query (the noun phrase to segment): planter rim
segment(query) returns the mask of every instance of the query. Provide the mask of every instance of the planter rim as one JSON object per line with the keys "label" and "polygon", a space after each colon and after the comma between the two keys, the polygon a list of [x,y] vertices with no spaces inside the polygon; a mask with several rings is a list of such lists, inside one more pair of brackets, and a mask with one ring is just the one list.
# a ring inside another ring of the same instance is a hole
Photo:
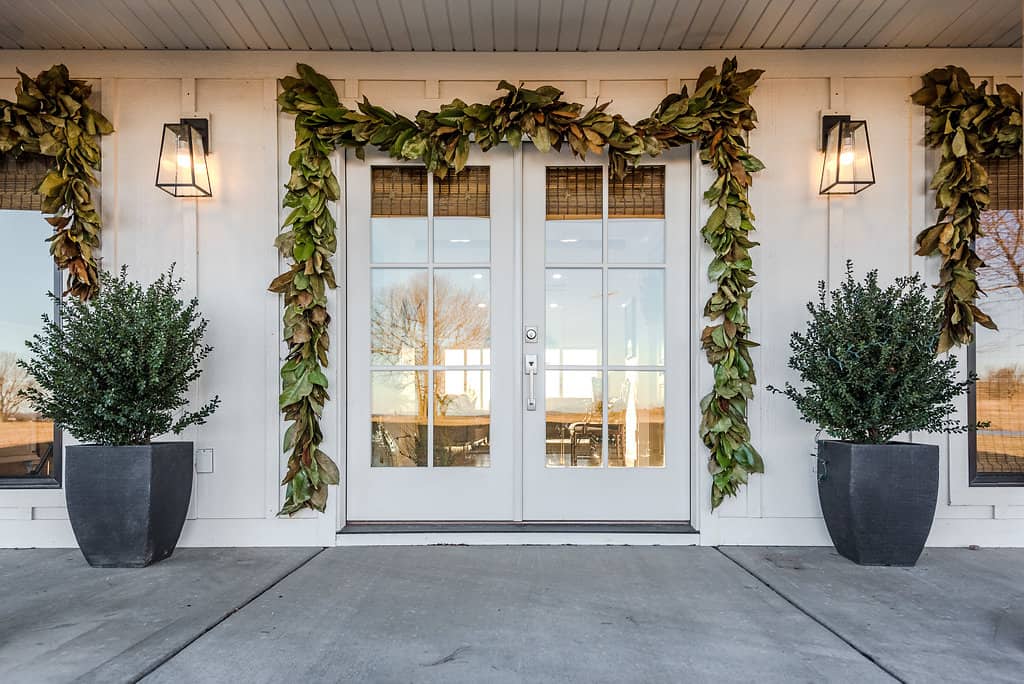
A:
{"label": "planter rim", "polygon": [[858,442],[850,440],[828,439],[820,439],[816,441],[819,444],[829,443],[856,446],[876,447],[887,446],[937,446],[932,444],[900,441],[890,441],[882,443]]}
{"label": "planter rim", "polygon": [[82,448],[94,449],[99,448],[105,449],[116,448],[149,448],[155,446],[165,446],[188,445],[194,444],[194,441],[154,441],[147,444],[98,444],[94,443],[67,445],[67,449]]}

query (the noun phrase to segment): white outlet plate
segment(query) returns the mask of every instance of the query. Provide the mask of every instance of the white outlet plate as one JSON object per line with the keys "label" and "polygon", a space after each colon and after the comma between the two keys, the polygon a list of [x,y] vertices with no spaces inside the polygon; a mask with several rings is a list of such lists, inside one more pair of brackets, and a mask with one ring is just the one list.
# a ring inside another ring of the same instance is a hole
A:
{"label": "white outlet plate", "polygon": [[214,470],[214,449],[210,448],[196,449],[195,456],[195,468],[197,473],[212,473]]}

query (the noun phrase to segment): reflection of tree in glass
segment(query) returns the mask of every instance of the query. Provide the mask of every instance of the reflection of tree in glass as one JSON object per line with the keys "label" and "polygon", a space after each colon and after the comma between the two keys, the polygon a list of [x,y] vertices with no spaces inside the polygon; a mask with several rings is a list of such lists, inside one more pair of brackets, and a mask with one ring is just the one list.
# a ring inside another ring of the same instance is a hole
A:
{"label": "reflection of tree in glass", "polygon": [[[398,283],[380,291],[374,297],[371,319],[371,346],[375,365],[426,365],[425,332],[427,325],[427,310],[428,286],[427,273],[416,274],[405,282]],[[443,350],[483,350],[489,346],[489,309],[486,296],[476,287],[463,285],[447,275],[435,273],[434,284],[434,364],[443,363]]]}
{"label": "reflection of tree in glass", "polygon": [[[429,283],[427,271],[416,273],[402,281],[376,291],[371,312],[371,352],[374,365],[426,365],[427,302],[429,297]],[[467,284],[458,277],[434,271],[433,316],[434,365],[444,364],[446,350],[474,350],[481,352],[489,346],[490,314],[486,287]],[[413,391],[417,399],[417,417],[415,425],[388,427],[392,438],[401,445],[400,451],[421,464],[425,456],[420,434],[421,426],[425,428],[430,409],[426,372],[392,373],[391,382],[400,393]],[[435,387],[435,398],[441,415],[459,415],[467,401],[471,407],[475,399],[471,392],[464,395],[448,395],[443,387]],[[446,440],[441,438],[434,451]],[[464,355],[458,363],[467,363]],[[469,271],[456,273],[470,275]],[[473,363],[484,362],[481,358]]]}
{"label": "reflection of tree in glass", "polygon": [[14,352],[0,352],[0,421],[12,421],[26,404],[27,399],[20,395],[21,391],[29,388],[34,383],[25,370],[17,365],[18,357]]}
{"label": "reflection of tree in glass", "polygon": [[375,293],[371,313],[371,351],[374,365],[418,365],[426,363],[425,336],[427,321],[427,275],[425,271],[414,275],[406,282],[397,283]]}
{"label": "reflection of tree in glass", "polygon": [[481,351],[490,345],[490,313],[486,295],[478,288],[471,285],[467,287],[456,279],[435,272],[434,287],[434,347],[435,365],[445,361],[443,355],[446,350],[476,350]]}
{"label": "reflection of tree in glass", "polygon": [[1021,211],[999,210],[997,211],[986,211],[981,214],[980,226],[984,235],[977,240],[976,250],[987,266],[979,270],[978,277],[980,287],[989,293],[1010,289],[1016,289],[1024,295],[1024,224]]}

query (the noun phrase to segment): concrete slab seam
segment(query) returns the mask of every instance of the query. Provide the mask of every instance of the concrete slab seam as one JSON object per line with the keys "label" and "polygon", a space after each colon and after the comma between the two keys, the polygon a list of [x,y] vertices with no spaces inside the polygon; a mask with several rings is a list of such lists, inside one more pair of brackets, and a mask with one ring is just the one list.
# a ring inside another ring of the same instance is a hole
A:
{"label": "concrete slab seam", "polygon": [[[140,681],[186,649],[193,643],[234,615],[261,597],[285,579],[308,564],[326,550],[325,546],[298,564],[272,577],[260,588],[254,591],[239,604],[232,609],[227,611],[212,623],[172,650],[156,659],[138,672],[136,676],[131,679],[132,683]],[[101,670],[107,663],[103,663],[82,677],[87,680],[90,675]]]}
{"label": "concrete slab seam", "polygon": [[807,617],[831,633],[885,673],[902,684],[908,684],[906,680],[884,665],[868,652],[846,637],[822,619],[813,614],[753,570],[731,556],[716,545],[714,549],[727,559]]}

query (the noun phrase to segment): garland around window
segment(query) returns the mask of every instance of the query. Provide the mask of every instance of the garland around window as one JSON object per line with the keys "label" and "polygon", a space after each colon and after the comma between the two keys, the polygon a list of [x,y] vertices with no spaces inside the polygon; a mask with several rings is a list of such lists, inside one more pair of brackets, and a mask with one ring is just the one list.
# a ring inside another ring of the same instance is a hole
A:
{"label": "garland around window", "polygon": [[100,168],[100,152],[98,136],[114,132],[110,122],[87,102],[93,90],[87,81],[70,79],[66,65],[55,65],[33,79],[19,70],[20,82],[16,87],[16,102],[0,99],[0,157],[9,155],[16,158],[23,154],[38,154],[53,158],[54,165],[36,188],[42,199],[42,212],[52,215],[45,219],[54,227],[54,234],[48,238],[51,253],[58,268],[67,270],[66,292],[85,300],[95,294],[99,286],[98,267],[94,253],[100,246],[101,219],[92,198],[92,188],[97,185],[96,173]]}
{"label": "garland around window", "polygon": [[331,81],[305,64],[296,65],[298,74],[280,80],[279,106],[295,117],[295,148],[288,158],[291,172],[283,205],[290,210],[275,244],[290,265],[268,288],[284,296],[283,333],[289,351],[281,369],[280,408],[289,424],[283,441],[289,464],[283,483],[287,488],[282,514],[292,514],[304,508],[324,511],[329,484],[339,483],[339,468],[322,449],[321,415],[328,396],[329,313],[327,291],[337,286],[331,260],[337,249],[336,226],[328,203],[340,199],[341,190],[328,156],[339,148],[351,149],[362,159],[366,145],[389,153],[392,158],[420,161],[439,178],[463,170],[473,144],[483,152],[505,141],[517,147],[527,137],[539,151],[567,147],[579,158],[608,151],[610,172],[620,179],[644,157],[692,142],[699,146],[701,161],[718,175],[703,197],[714,208],[700,233],[715,253],[707,274],[717,287],[703,309],[709,323],[700,337],[706,357],[714,370],[714,387],[701,401],[700,437],[708,449],[712,479],[711,506],[718,507],[727,495],[735,495],[751,473],[763,473],[762,459],[750,442],[747,412],[756,379],[752,362],[748,304],[754,283],[750,251],[754,217],[748,202],[751,174],[765,168],[747,149],[746,134],[756,127],[756,114],[748,101],[762,70],[738,71],[735,58],[724,61],[720,72],[711,66],[702,71],[692,96],[685,87],[665,98],[648,118],[634,124],[606,111],[607,103],[588,109],[562,99],[563,92],[549,85],[529,90],[503,81],[497,86],[504,94],[487,104],[467,104],[457,99],[435,112],[419,111],[413,119],[362,101],[354,111],[341,104]]}
{"label": "garland around window", "polygon": [[941,255],[942,263],[938,286],[944,298],[943,326],[939,344],[939,353],[973,341],[975,324],[996,330],[996,323],[976,305],[978,296],[985,293],[977,285],[977,270],[985,265],[974,249],[974,240],[981,235],[980,215],[989,205],[988,177],[981,160],[1011,157],[1021,154],[1021,94],[1007,84],[998,84],[995,93],[987,93],[987,81],[975,86],[967,72],[961,67],[949,66],[930,71],[922,77],[923,86],[911,96],[914,103],[927,108],[926,144],[941,151],[941,160],[930,186],[936,192],[937,222],[917,235],[917,254],[922,256]]}

